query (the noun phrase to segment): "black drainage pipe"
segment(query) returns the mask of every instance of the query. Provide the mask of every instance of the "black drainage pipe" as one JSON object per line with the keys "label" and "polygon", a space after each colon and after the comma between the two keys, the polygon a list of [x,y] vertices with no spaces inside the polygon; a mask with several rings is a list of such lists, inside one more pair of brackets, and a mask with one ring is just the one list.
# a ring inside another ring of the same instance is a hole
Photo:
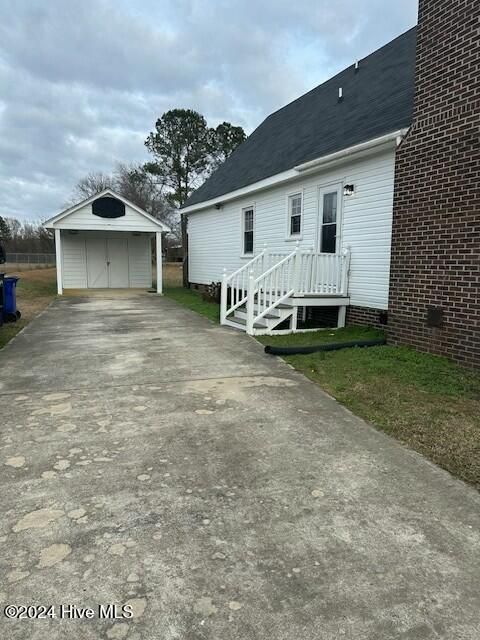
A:
{"label": "black drainage pipe", "polygon": [[337,343],[329,343],[307,346],[285,347],[277,347],[269,345],[265,345],[265,353],[273,355],[283,355],[306,354],[324,351],[332,351],[339,350],[344,348],[361,347],[381,346],[386,344],[385,338],[380,339],[360,340]]}

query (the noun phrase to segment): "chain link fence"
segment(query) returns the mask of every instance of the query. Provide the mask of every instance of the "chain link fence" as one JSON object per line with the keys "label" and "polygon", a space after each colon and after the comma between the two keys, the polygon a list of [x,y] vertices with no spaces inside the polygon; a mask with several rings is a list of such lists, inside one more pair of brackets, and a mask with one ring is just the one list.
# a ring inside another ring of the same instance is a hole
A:
{"label": "chain link fence", "polygon": [[36,253],[6,253],[6,262],[12,264],[40,264],[44,265],[48,264],[54,265],[56,262],[56,254]]}

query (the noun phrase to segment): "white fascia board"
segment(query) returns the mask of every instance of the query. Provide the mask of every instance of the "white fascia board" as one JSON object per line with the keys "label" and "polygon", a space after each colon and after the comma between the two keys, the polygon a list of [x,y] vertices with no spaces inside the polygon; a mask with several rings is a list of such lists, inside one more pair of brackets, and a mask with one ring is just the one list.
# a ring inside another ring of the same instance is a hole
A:
{"label": "white fascia board", "polygon": [[254,192],[270,188],[271,186],[275,186],[298,177],[298,173],[293,168],[284,172],[279,173],[275,175],[242,188],[229,192],[221,196],[180,209],[180,214],[192,213],[201,209],[208,208],[217,204],[222,204],[228,201],[239,198]]}
{"label": "white fascia board", "polygon": [[320,169],[326,169],[348,161],[352,161],[392,147],[396,147],[406,134],[408,129],[401,129],[365,142],[296,166],[293,168],[247,186],[227,193],[221,196],[186,207],[180,210],[181,214],[193,213],[217,205],[260,191],[297,179],[301,175],[311,173]]}

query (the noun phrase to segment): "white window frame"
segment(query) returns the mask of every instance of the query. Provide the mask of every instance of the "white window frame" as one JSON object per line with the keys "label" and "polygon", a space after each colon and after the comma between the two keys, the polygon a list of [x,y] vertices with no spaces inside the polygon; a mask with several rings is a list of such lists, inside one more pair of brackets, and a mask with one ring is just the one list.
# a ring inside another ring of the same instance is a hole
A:
{"label": "white window frame", "polygon": [[[240,258],[246,258],[251,259],[255,254],[255,228],[256,214],[255,203],[241,208],[241,253]],[[245,213],[248,211],[253,211],[253,242],[252,253],[245,253]]]}
{"label": "white window frame", "polygon": [[[302,188],[297,190],[293,191],[286,194],[286,241],[297,241],[302,240],[303,236],[304,220],[304,192]],[[300,196],[301,200],[300,227],[300,232],[296,234],[291,234],[291,207],[290,205],[291,201],[294,196]]]}
{"label": "white window frame", "polygon": [[317,230],[317,250],[320,254],[322,243],[323,217],[323,209],[324,195],[330,193],[337,192],[337,208],[336,231],[336,254],[340,253],[342,249],[343,231],[343,182],[341,183],[332,183],[319,186],[318,193],[318,207]]}

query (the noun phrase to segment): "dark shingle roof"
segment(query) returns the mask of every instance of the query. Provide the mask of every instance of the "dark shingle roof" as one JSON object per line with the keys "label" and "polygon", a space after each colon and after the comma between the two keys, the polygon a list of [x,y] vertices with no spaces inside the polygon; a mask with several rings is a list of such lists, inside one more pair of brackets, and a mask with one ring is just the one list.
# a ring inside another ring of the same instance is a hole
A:
{"label": "dark shingle roof", "polygon": [[[185,206],[196,204],[228,193],[289,169],[297,165],[410,125],[413,107],[416,39],[416,28],[413,28],[360,61],[358,73],[352,65],[332,78],[269,116],[206,182],[190,196]],[[338,87],[343,87],[343,101],[338,101]]]}

